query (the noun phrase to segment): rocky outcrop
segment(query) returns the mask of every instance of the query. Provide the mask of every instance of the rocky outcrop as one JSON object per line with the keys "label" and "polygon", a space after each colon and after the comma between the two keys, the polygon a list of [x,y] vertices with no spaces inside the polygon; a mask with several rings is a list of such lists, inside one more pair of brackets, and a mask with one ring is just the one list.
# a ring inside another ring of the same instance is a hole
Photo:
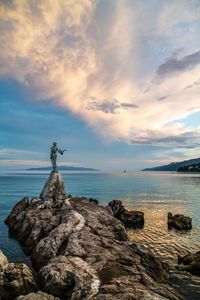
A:
{"label": "rocky outcrop", "polygon": [[189,217],[185,216],[182,214],[177,214],[173,216],[171,212],[169,212],[168,215],[168,227],[169,229],[174,228],[178,230],[190,230],[192,227],[192,219]]}
{"label": "rocky outcrop", "polygon": [[43,189],[40,195],[40,198],[47,201],[50,200],[56,201],[63,200],[66,198],[65,191],[64,183],[63,179],[61,175],[62,174],[57,171],[52,171],[46,183],[45,184]]}
{"label": "rocky outcrop", "polygon": [[[51,176],[58,176],[51,173],[49,181],[50,186],[55,181],[51,190],[47,183],[44,191],[54,190],[53,195],[57,195],[57,189],[62,190],[62,196],[58,199],[53,196],[49,198],[49,192],[42,193],[40,199],[32,199],[29,204],[23,198],[14,208],[6,221],[15,236],[30,254],[33,266],[37,272],[41,291],[62,299],[95,299],[99,300],[124,299],[172,299],[177,300],[182,298],[177,293],[167,282],[169,275],[167,265],[162,263],[153,253],[144,248],[128,241],[128,237],[123,223],[113,216],[111,209],[99,205],[94,201],[84,198],[64,196],[62,180],[51,181]],[[61,187],[56,183],[61,182]]]}
{"label": "rocky outcrop", "polygon": [[[29,199],[28,197],[24,197],[16,204],[12,210],[10,215],[6,218],[5,223],[7,224],[9,223],[10,230],[11,229],[16,232],[19,231],[19,227],[20,228],[25,216],[25,211],[27,207],[28,209],[29,203]],[[11,220],[10,217],[10,216],[12,216]]]}
{"label": "rocky outcrop", "polygon": [[139,211],[130,211],[126,209],[125,208],[120,200],[114,200],[108,203],[108,207],[112,209],[111,210],[113,214],[114,217],[118,219],[128,228],[142,228],[144,225],[144,213]]}
{"label": "rocky outcrop", "polygon": [[22,295],[16,298],[16,300],[60,300],[60,298],[56,297],[53,296],[48,294],[41,291],[36,292],[38,293],[30,293],[26,295]]}
{"label": "rocky outcrop", "polygon": [[200,251],[197,252],[193,254],[190,253],[182,257],[179,257],[178,262],[179,266],[178,267],[179,270],[182,270],[190,272],[191,274],[200,276]]}
{"label": "rocky outcrop", "polygon": [[0,252],[0,300],[12,300],[16,298],[17,296],[31,292],[34,292],[38,290],[37,282],[33,273],[25,264],[13,263],[9,263],[7,259],[3,254],[1,250]]}

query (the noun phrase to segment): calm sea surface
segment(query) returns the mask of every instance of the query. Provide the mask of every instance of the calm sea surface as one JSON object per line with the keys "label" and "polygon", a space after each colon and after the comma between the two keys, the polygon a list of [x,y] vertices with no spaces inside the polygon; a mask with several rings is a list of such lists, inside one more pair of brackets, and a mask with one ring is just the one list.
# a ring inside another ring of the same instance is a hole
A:
{"label": "calm sea surface", "polygon": [[[110,201],[114,199],[122,200],[126,208],[131,209],[144,211],[145,215],[145,225],[143,229],[129,231],[129,237],[134,241],[139,241],[145,246],[150,248],[165,261],[169,263],[172,269],[176,263],[178,254],[183,255],[190,251],[200,251],[200,175],[196,174],[183,174],[156,172],[120,173],[63,173],[67,193],[96,198],[100,203],[105,205]],[[18,243],[13,239],[9,239],[8,234],[8,228],[4,224],[4,220],[9,213],[12,207],[24,196],[39,196],[45,182],[48,177],[47,173],[19,173],[0,173],[0,247],[10,261],[24,261],[28,263],[29,259],[24,255]],[[172,272],[174,279],[173,283],[182,291],[186,299],[200,299],[200,279],[187,273],[183,273],[173,270]],[[182,213],[193,218],[193,229],[189,232],[178,232],[174,230],[169,231],[167,228],[167,214],[170,210],[173,213]]]}

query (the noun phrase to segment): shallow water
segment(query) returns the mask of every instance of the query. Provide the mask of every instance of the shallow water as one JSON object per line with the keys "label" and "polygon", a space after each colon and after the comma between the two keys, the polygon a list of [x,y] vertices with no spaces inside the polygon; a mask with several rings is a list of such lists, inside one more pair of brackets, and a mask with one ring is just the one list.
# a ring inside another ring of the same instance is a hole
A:
{"label": "shallow water", "polygon": [[[74,173],[64,173],[64,179],[67,192],[74,196],[78,195],[97,198],[102,205],[114,199],[120,199],[128,209],[134,209],[144,211],[145,215],[145,224],[143,229],[137,230],[129,230],[129,236],[132,241],[139,241],[145,246],[150,248],[173,268],[177,262],[177,255],[183,255],[190,251],[198,251],[200,248],[200,203],[199,199],[200,193],[200,175],[196,174],[183,174],[158,172],[120,173]],[[41,173],[24,173],[0,173],[0,247],[11,261],[24,261],[29,264],[29,260],[23,253],[17,242],[13,239],[9,239],[7,227],[3,222],[6,217],[15,203],[25,196],[38,196],[49,174]],[[172,270],[174,277],[173,283],[185,294],[186,299],[200,299],[200,279],[194,276],[191,276],[187,273],[180,273]],[[191,216],[193,220],[193,229],[189,232],[178,232],[174,230],[168,230],[167,225],[167,214],[170,210],[173,213],[181,213]]]}

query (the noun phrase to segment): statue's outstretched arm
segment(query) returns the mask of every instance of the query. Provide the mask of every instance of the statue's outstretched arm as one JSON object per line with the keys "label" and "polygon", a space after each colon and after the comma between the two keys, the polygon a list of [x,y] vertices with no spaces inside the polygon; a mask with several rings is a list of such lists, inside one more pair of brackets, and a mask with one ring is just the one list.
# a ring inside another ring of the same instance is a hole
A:
{"label": "statue's outstretched arm", "polygon": [[58,153],[59,152],[62,156],[66,150],[57,149]]}

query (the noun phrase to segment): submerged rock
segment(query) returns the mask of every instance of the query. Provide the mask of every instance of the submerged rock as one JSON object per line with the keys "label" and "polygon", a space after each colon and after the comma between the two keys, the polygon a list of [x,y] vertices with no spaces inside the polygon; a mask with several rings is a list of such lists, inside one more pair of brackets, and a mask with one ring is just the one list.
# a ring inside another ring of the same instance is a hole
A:
{"label": "submerged rock", "polygon": [[7,259],[3,254],[1,250],[0,253],[0,300],[12,300],[16,298],[17,296],[31,292],[34,292],[38,290],[38,286],[34,275],[32,271],[25,264],[19,263],[9,263]]}
{"label": "submerged rock", "polygon": [[144,225],[144,213],[139,211],[130,211],[124,208],[121,201],[119,200],[114,200],[108,203],[109,208],[111,208],[114,217],[115,217],[121,221],[127,228],[142,228]]}
{"label": "submerged rock", "polygon": [[168,215],[168,227],[169,229],[173,227],[178,230],[190,230],[192,227],[192,219],[189,217],[185,216],[182,214],[177,214],[173,216],[171,212],[169,212]]}
{"label": "submerged rock", "polygon": [[200,251],[197,252],[193,254],[190,253],[182,257],[179,257],[178,262],[179,266],[178,267],[179,270],[182,270],[190,272],[191,274],[200,276]]}
{"label": "submerged rock", "polygon": [[[96,201],[82,197],[64,197],[63,184],[59,173],[59,180],[52,180],[52,176],[58,177],[51,173],[40,199],[35,199],[25,205],[19,202],[6,220],[6,222],[22,245],[30,253],[33,266],[37,272],[41,290],[61,299],[95,299],[99,300],[118,299],[171,299],[177,300],[182,298],[167,282],[168,278],[168,266],[162,263],[158,257],[148,250],[128,242],[128,237],[123,223],[112,215],[118,215],[110,212],[108,208],[98,205]],[[57,200],[56,195],[62,195]]]}

